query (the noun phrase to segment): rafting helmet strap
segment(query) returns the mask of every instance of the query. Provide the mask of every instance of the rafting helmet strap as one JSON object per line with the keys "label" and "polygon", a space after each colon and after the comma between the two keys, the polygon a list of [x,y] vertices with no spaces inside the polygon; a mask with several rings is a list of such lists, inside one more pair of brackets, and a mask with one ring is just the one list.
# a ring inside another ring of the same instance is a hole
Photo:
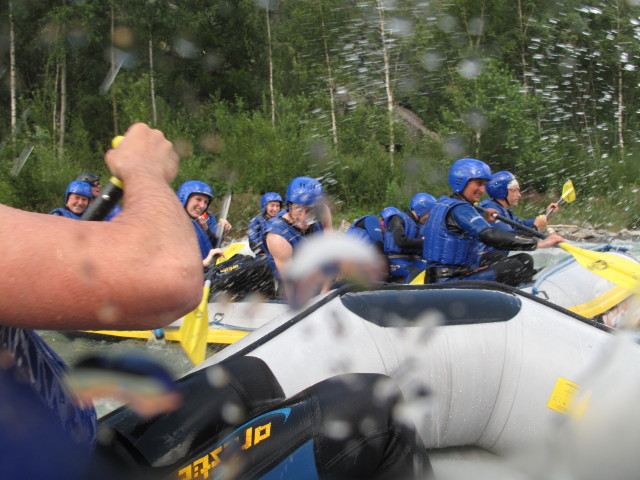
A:
{"label": "rafting helmet strap", "polygon": [[486,179],[487,181],[491,180],[492,176],[490,167],[485,163],[479,160],[471,158],[463,158],[454,162],[450,168],[448,176],[448,182],[454,193],[460,193],[471,179]]}
{"label": "rafting helmet strap", "polygon": [[178,188],[177,195],[183,207],[186,207],[187,202],[190,196],[194,194],[200,194],[209,197],[210,203],[213,199],[214,193],[212,188],[206,183],[201,181],[191,180],[186,182],[185,182]]}

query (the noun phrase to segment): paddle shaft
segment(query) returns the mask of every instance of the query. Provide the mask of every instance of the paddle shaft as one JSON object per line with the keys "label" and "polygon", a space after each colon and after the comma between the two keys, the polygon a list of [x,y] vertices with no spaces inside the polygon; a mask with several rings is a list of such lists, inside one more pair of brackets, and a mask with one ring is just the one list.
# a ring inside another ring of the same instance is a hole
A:
{"label": "paddle shaft", "polygon": [[[121,199],[123,195],[124,184],[121,180],[114,176],[112,176],[99,195],[82,214],[80,219],[87,221],[103,221]],[[117,136],[112,139],[112,148],[116,148],[124,137],[122,136]]]}
{"label": "paddle shaft", "polygon": [[[551,208],[545,212],[545,216],[549,217],[555,213],[558,209],[556,208]],[[564,203],[565,203],[565,201],[564,197],[561,197],[556,203],[558,206]]]}
{"label": "paddle shaft", "polygon": [[220,248],[224,235],[225,231],[224,227],[224,223],[223,221],[227,219],[228,212],[230,207],[231,195],[230,191],[224,196],[220,217],[217,228],[216,236],[217,240],[215,248]]}
{"label": "paddle shaft", "polygon": [[[548,236],[532,228],[528,227],[508,218],[498,214],[493,214],[494,218],[514,227],[533,236],[544,239]],[[479,206],[475,205],[474,206],[480,213],[484,213],[485,209]]]}
{"label": "paddle shaft", "polygon": [[80,219],[87,221],[103,221],[106,217],[121,199],[123,195],[123,182],[116,177],[112,176],[106,186],[101,190],[100,194],[89,206],[83,213]]}

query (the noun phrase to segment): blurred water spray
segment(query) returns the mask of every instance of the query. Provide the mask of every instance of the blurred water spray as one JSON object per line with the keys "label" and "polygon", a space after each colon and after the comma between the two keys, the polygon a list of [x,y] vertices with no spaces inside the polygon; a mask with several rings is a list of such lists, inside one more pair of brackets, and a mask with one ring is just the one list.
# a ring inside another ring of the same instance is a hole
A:
{"label": "blurred water spray", "polygon": [[130,54],[118,49],[114,49],[113,53],[114,55],[114,62],[112,67],[105,78],[99,90],[101,95],[107,94],[117,75],[123,65],[129,60]]}
{"label": "blurred water spray", "polygon": [[285,281],[292,288],[287,288],[289,302],[292,308],[298,308],[303,305],[314,296],[320,293],[326,285],[339,281],[341,283],[355,283],[367,285],[381,281],[384,276],[384,260],[372,245],[361,240],[341,233],[313,236],[294,252],[291,265],[287,268]]}

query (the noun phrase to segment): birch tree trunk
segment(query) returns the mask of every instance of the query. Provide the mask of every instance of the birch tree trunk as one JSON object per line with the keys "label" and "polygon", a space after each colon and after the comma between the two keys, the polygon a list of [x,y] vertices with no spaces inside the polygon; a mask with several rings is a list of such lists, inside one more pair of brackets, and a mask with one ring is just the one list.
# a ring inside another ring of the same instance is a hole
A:
{"label": "birch tree trunk", "polygon": [[60,72],[60,103],[59,126],[58,151],[59,155],[62,156],[64,151],[64,143],[66,131],[66,116],[67,94],[67,83],[66,85],[67,69],[66,54],[63,54],[61,59]]}
{"label": "birch tree trunk", "polygon": [[53,87],[53,93],[51,98],[52,108],[51,118],[52,122],[52,136],[53,142],[55,145],[55,138],[57,137],[58,129],[58,100],[59,78],[60,67],[58,62],[55,62],[55,69]]}
{"label": "birch tree trunk", "polygon": [[[115,12],[112,4],[111,9],[110,36],[111,41],[110,58],[110,70],[111,72],[115,71],[116,66],[115,61],[115,46],[113,42],[115,37]],[[112,108],[113,128],[114,135],[121,135],[120,131],[117,112],[117,106],[115,94],[112,89],[110,95]]]}
{"label": "birch tree trunk", "polygon": [[265,9],[266,15],[267,36],[268,44],[268,54],[269,76],[269,86],[271,109],[271,115],[272,127],[275,128],[275,114],[276,110],[275,105],[275,95],[274,91],[273,70],[273,65],[272,44],[270,22],[270,11],[268,5]]}
{"label": "birch tree trunk", "polygon": [[390,63],[387,45],[386,28],[383,5],[381,0],[376,0],[376,2],[379,18],[380,31],[382,46],[383,62],[387,105],[389,126],[388,124],[389,138],[389,143],[390,163],[393,168],[394,162],[395,143],[394,124],[393,120],[394,100],[391,86]]}
{"label": "birch tree trunk", "polygon": [[150,23],[149,28],[149,40],[148,51],[149,59],[150,81],[150,91],[152,111],[152,119],[154,128],[158,124],[155,88],[154,66],[153,43],[153,35]]}
{"label": "birch tree trunk", "polygon": [[16,69],[15,46],[15,37],[13,15],[13,0],[9,0],[9,28],[10,56],[10,118],[11,132],[12,136],[16,134],[17,126],[16,87]]}
{"label": "birch tree trunk", "polygon": [[330,58],[325,24],[324,19],[323,0],[320,0],[320,8],[321,24],[323,43],[324,54],[327,71],[327,78],[330,101],[330,111],[331,125],[333,144],[338,145],[337,121],[336,117],[335,96],[335,82],[333,76]]}
{"label": "birch tree trunk", "polygon": [[[621,158],[624,154],[625,143],[624,136],[624,121],[625,101],[623,93],[624,84],[623,83],[623,63],[622,58],[619,58],[617,65],[617,102],[616,121],[618,141],[618,145],[620,149]],[[622,24],[622,8],[621,1],[617,1],[615,4],[616,18],[616,31],[621,32],[623,27]]]}

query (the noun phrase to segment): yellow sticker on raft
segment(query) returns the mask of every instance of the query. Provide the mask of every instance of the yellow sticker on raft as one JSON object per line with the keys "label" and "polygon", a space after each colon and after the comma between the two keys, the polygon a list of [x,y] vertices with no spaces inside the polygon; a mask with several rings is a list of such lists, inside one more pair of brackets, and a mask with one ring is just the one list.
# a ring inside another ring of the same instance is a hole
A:
{"label": "yellow sticker on raft", "polygon": [[580,389],[580,385],[563,378],[559,377],[547,404],[547,407],[560,413],[578,418],[582,417],[586,409],[592,394],[588,393],[579,397]]}

